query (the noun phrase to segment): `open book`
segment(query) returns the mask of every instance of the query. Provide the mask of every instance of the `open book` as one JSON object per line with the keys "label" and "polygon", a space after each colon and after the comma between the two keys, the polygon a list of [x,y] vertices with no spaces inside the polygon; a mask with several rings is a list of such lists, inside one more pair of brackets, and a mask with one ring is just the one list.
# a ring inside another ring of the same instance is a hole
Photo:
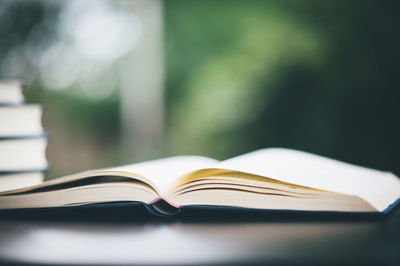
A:
{"label": "open book", "polygon": [[400,199],[400,180],[391,173],[356,166],[304,152],[280,148],[270,148],[256,151],[223,161],[197,156],[179,156],[112,168],[88,171],[48,181],[38,185],[0,193],[0,209],[54,207],[83,205],[110,202],[142,202],[156,214],[167,215],[172,214],[182,207],[205,206],[219,206],[269,210],[279,210],[345,212],[386,212]]}

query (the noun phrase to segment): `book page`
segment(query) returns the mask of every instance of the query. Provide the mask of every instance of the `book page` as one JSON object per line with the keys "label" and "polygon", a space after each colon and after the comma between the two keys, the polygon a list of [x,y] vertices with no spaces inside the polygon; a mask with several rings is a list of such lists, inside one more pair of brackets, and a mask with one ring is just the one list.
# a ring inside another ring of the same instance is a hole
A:
{"label": "book page", "polygon": [[25,193],[30,191],[52,186],[62,186],[65,184],[79,180],[84,180],[91,177],[104,177],[106,176],[110,178],[121,177],[136,179],[150,186],[159,194],[163,195],[165,190],[173,181],[190,172],[205,168],[212,167],[218,163],[218,161],[210,158],[199,156],[178,156],[160,159],[133,164],[106,168],[89,170],[50,180],[34,186],[26,187],[14,190],[9,192],[16,193]]}
{"label": "book page", "polygon": [[400,182],[398,178],[390,173],[357,166],[316,155],[304,152],[280,148],[270,148],[256,151],[223,161],[216,167],[250,173],[276,179],[282,181],[304,186],[352,195],[358,196],[370,202],[377,210],[382,211],[395,201],[400,197]]}
{"label": "book page", "polygon": [[147,178],[151,180],[162,193],[164,193],[169,185],[176,179],[190,172],[198,170],[204,168],[210,168],[215,166],[219,161],[207,157],[197,156],[176,156],[163,159],[159,159],[135,164],[127,165],[105,169],[101,170],[114,171],[123,171],[138,174]]}

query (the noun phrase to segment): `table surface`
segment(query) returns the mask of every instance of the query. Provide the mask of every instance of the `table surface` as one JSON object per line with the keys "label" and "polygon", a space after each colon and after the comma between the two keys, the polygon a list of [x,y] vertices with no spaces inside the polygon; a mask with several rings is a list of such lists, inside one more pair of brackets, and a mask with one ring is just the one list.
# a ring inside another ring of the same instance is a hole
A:
{"label": "table surface", "polygon": [[10,264],[87,265],[186,264],[225,264],[229,265],[274,264],[318,265],[322,264],[339,265],[400,265],[400,208],[395,209],[388,217],[376,217],[312,214],[274,213],[254,214],[246,212],[218,211],[213,212],[188,210],[175,217],[164,218],[151,215],[142,207],[125,207],[115,208],[107,207],[83,209],[62,209],[10,212],[0,212],[0,262]]}

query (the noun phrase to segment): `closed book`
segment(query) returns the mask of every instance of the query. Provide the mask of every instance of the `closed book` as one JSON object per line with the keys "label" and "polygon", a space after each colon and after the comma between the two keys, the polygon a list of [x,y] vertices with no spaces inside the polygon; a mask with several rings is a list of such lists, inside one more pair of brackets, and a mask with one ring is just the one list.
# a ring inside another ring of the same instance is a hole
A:
{"label": "closed book", "polygon": [[0,173],[20,171],[41,171],[48,168],[48,163],[46,159],[46,148],[48,140],[48,135],[44,133],[40,135],[30,136],[25,136],[3,137],[0,138]]}
{"label": "closed book", "polygon": [[0,191],[7,191],[21,188],[31,186],[37,185],[43,182],[45,171],[16,171],[12,172],[8,171],[10,172],[3,172],[0,176]]}
{"label": "closed book", "polygon": [[21,136],[26,136],[41,135],[43,132],[42,119],[43,109],[43,105],[38,103],[26,103],[24,104],[0,104],[0,137]]}
{"label": "closed book", "polygon": [[46,148],[48,139],[48,135],[44,131],[42,124],[43,105],[39,103],[26,103],[23,94],[21,81],[17,79],[1,79],[0,82],[0,191],[7,191],[29,186],[37,185],[43,182],[45,172],[48,168],[48,164],[46,158]]}
{"label": "closed book", "polygon": [[0,79],[0,105],[1,103],[14,104],[19,104],[24,102],[24,96],[23,96],[21,83],[19,80],[15,79]]}

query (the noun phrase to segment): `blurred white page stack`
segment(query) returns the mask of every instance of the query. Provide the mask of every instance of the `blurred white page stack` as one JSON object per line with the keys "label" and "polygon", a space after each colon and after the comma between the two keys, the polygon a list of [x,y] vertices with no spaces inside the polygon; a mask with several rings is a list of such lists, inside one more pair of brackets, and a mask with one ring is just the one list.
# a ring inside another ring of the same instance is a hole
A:
{"label": "blurred white page stack", "polygon": [[45,153],[48,139],[48,135],[44,132],[41,120],[43,112],[42,105],[37,103],[26,103],[23,96],[21,83],[16,80],[0,80],[0,191],[5,191],[41,183],[48,168],[48,164]]}

